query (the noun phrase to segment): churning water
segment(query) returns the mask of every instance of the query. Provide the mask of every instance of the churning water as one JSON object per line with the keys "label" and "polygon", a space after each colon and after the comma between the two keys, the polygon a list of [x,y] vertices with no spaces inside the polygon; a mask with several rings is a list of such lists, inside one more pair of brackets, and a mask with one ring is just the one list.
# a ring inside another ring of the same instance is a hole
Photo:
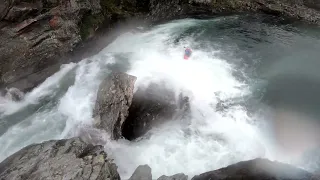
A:
{"label": "churning water", "polygon": [[[145,136],[134,142],[124,140],[112,141],[102,132],[97,135],[104,139],[106,149],[110,157],[114,158],[122,178],[128,178],[139,164],[148,164],[152,169],[153,177],[157,178],[163,174],[170,175],[182,172],[192,177],[193,175],[223,167],[239,161],[260,157],[291,163],[312,171],[317,169],[317,149],[320,136],[318,130],[320,123],[320,116],[317,111],[320,106],[320,75],[317,70],[320,66],[320,34],[317,28],[289,22],[272,17],[256,15],[245,16],[241,15],[202,20],[190,19],[179,20],[156,26],[141,32],[129,32],[122,35],[99,53],[78,63],[71,63],[62,66],[60,71],[50,77],[42,84],[26,95],[25,99],[19,103],[0,99],[0,147],[0,156],[1,160],[29,144],[41,142],[45,140],[73,137],[86,128],[93,129],[91,116],[100,82],[115,68],[137,77],[136,88],[146,86],[151,82],[166,81],[177,95],[182,92],[190,97],[191,111],[191,119],[182,119],[174,120],[153,129]],[[193,49],[192,57],[188,60],[183,60],[184,47],[189,47]]]}

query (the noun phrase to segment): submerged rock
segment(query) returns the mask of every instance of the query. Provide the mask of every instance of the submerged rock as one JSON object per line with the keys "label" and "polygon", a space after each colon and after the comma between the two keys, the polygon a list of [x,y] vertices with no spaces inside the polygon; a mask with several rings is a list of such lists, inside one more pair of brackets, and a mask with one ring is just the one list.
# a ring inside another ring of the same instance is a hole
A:
{"label": "submerged rock", "polygon": [[122,133],[125,138],[131,140],[135,139],[143,135],[154,126],[161,124],[166,121],[173,119],[174,116],[179,114],[186,114],[190,110],[188,101],[188,97],[183,97],[182,93],[177,101],[174,91],[168,87],[164,84],[151,83],[147,88],[139,88],[136,92],[133,97],[132,103],[129,109],[129,115],[126,120],[123,126],[123,131]]}
{"label": "submerged rock", "polygon": [[141,165],[137,167],[133,174],[129,179],[130,180],[152,180],[151,168],[147,165]]}
{"label": "submerged rock", "polygon": [[204,173],[196,176],[191,179],[194,180],[235,180],[242,179],[263,180],[268,180],[272,179],[283,180],[304,180],[319,179],[312,174],[308,172],[290,165],[282,163],[269,161],[271,160],[258,158],[253,160],[245,161],[240,162],[217,170]]}
{"label": "submerged rock", "polygon": [[26,180],[36,180],[45,179],[58,180],[62,179],[67,180],[81,179],[86,180],[99,180],[103,179],[116,180],[120,180],[120,177],[117,171],[117,166],[109,160],[107,160],[107,155],[103,150],[103,146],[95,146],[85,143],[78,138],[74,138],[66,140],[55,140],[43,142],[44,143],[30,145],[22,149],[9,157],[0,163],[0,179],[13,180],[21,179]]}
{"label": "submerged rock", "polygon": [[110,133],[112,139],[118,139],[122,137],[122,126],[128,115],[128,111],[132,101],[133,94],[134,84],[136,80],[136,77],[124,73],[116,72],[109,74],[100,85],[98,90],[95,108],[93,114],[93,116],[95,119],[96,126],[100,129],[103,129]]}

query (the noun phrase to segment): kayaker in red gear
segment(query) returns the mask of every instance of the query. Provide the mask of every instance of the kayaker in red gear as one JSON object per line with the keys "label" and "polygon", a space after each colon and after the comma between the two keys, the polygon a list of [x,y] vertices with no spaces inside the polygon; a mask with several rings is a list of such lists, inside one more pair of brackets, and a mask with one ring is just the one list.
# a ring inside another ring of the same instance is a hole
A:
{"label": "kayaker in red gear", "polygon": [[185,50],[184,57],[185,60],[189,59],[192,53],[192,50],[190,48],[186,48]]}

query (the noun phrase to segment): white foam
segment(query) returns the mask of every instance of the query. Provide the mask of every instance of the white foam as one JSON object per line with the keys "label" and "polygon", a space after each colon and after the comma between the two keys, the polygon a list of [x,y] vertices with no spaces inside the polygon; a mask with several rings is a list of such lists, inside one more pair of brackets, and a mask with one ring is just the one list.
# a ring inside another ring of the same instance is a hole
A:
{"label": "white foam", "polygon": [[[239,106],[228,109],[224,115],[215,111],[215,104],[220,100],[241,96],[250,93],[246,84],[238,81],[232,74],[233,66],[215,56],[215,50],[209,49],[194,49],[192,57],[189,61],[183,60],[184,45],[192,47],[194,41],[192,36],[181,40],[179,44],[173,44],[172,39],[182,33],[186,28],[197,25],[198,21],[194,20],[183,20],[155,27],[151,31],[134,34],[130,33],[124,34],[94,57],[76,64],[70,64],[50,78],[26,97],[33,101],[40,97],[55,92],[58,82],[69,71],[74,68],[76,73],[75,81],[60,100],[48,110],[37,112],[11,128],[0,138],[1,152],[2,159],[25,145],[49,139],[68,137],[81,124],[90,125],[92,121],[91,114],[95,101],[97,89],[102,79],[108,72],[105,66],[109,63],[115,62],[110,53],[128,53],[131,69],[127,72],[138,77],[136,87],[144,86],[152,82],[159,82],[164,80],[172,85],[172,89],[177,93],[184,90],[191,98],[192,121],[190,125],[186,126],[177,122],[172,122],[152,130],[152,136],[135,143],[124,141],[109,141],[105,146],[111,157],[114,157],[123,179],[127,179],[138,165],[147,164],[152,168],[153,177],[156,178],[163,174],[170,175],[182,172],[190,176],[206,171],[215,169],[239,161],[268,155],[268,150],[261,135],[256,127],[250,123],[252,119],[246,114],[246,110]],[[15,112],[25,104],[23,103],[12,105],[14,110],[10,110],[11,104],[3,105],[7,114]]]}
{"label": "white foam", "polygon": [[24,99],[22,101],[18,102],[13,101],[9,101],[5,99],[0,99],[0,111],[1,115],[9,115],[14,113],[20,110],[30,104],[37,104],[40,99],[47,96],[52,96],[55,90],[59,89],[60,87],[59,81],[61,81],[63,77],[64,78],[66,74],[72,70],[74,68],[75,68],[76,64],[72,63],[66,65],[62,65],[61,70],[56,73],[50,77],[47,78],[42,84],[35,88],[31,92],[26,94]]}
{"label": "white foam", "polygon": [[[193,21],[181,22],[166,25],[149,32],[138,35],[127,34],[120,37],[109,47],[109,51],[123,50],[131,53],[131,69],[128,73],[139,77],[135,86],[145,86],[151,82],[159,82],[163,80],[173,85],[173,90],[177,93],[182,90],[191,95],[191,105],[193,116],[191,125],[186,127],[178,123],[170,123],[152,131],[151,139],[143,139],[137,143],[130,143],[125,141],[113,142],[107,142],[106,147],[112,154],[123,178],[129,178],[136,167],[142,164],[148,164],[152,169],[153,177],[157,178],[163,174],[170,175],[183,172],[190,176],[221,167],[243,160],[267,156],[268,151],[258,130],[250,123],[251,119],[243,108],[239,107],[230,108],[225,116],[215,111],[214,105],[220,100],[236,97],[249,93],[246,84],[238,81],[232,75],[233,66],[222,59],[217,58],[210,49],[193,49],[193,54],[190,60],[183,60],[184,44],[170,45],[170,39],[191,25],[195,25]],[[190,37],[183,41],[191,47],[194,40]]]}

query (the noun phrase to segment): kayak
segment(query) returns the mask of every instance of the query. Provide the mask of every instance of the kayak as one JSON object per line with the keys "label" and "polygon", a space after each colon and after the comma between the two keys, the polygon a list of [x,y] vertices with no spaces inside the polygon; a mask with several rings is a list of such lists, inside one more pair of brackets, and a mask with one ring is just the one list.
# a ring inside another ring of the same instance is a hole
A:
{"label": "kayak", "polygon": [[187,60],[189,59],[192,53],[191,49],[187,48],[185,51],[184,55],[184,59]]}

